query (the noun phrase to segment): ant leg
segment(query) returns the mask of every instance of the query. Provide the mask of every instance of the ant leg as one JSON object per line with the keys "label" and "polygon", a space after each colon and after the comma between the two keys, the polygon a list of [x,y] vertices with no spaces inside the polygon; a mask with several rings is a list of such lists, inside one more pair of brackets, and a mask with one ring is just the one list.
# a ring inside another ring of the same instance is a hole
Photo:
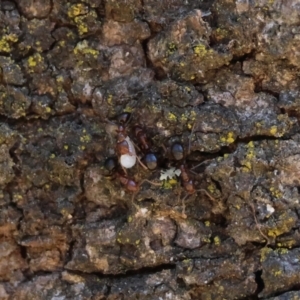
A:
{"label": "ant leg", "polygon": [[[193,166],[190,170],[196,169],[197,168],[203,164],[207,163],[208,160],[206,160],[200,163],[195,166]],[[210,160],[209,159],[209,161],[210,161]]]}
{"label": "ant leg", "polygon": [[193,133],[195,127],[196,121],[195,121],[191,130],[191,132],[189,136],[189,141],[188,152],[188,156],[190,154],[191,142],[191,137]]}
{"label": "ant leg", "polygon": [[147,170],[149,169],[145,166],[137,155],[135,155],[140,165],[146,170]]}
{"label": "ant leg", "polygon": [[132,196],[131,201],[132,205],[136,208],[137,212],[140,208],[135,202],[135,197],[136,193],[133,193]]}
{"label": "ant leg", "polygon": [[128,174],[126,168],[125,168],[120,164],[122,169],[127,177]]}
{"label": "ant leg", "polygon": [[149,179],[145,179],[140,183],[139,187],[140,186],[145,182],[147,182],[151,184],[152,185],[160,187],[163,185],[161,183],[157,183],[147,180]]}
{"label": "ant leg", "polygon": [[186,216],[185,211],[186,208],[185,201],[188,197],[190,195],[188,194],[184,196],[181,201],[182,203],[182,207],[183,207],[182,211],[182,215]]}
{"label": "ant leg", "polygon": [[216,199],[212,196],[204,189],[199,189],[195,191],[198,192],[204,192],[210,199],[211,200],[214,202],[216,202]]}
{"label": "ant leg", "polygon": [[135,144],[131,139],[131,141],[135,147],[136,148],[141,152],[142,152],[140,148],[139,148],[137,144]]}
{"label": "ant leg", "polygon": [[162,149],[163,147],[164,154],[167,154],[167,150],[165,146],[162,144],[161,145]]}

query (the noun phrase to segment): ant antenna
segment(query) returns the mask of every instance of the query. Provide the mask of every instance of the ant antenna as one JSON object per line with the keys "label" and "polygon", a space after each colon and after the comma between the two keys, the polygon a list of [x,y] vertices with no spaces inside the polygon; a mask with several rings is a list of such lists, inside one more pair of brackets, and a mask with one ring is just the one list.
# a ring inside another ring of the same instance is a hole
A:
{"label": "ant antenna", "polygon": [[191,132],[188,139],[189,139],[188,154],[187,152],[188,156],[190,154],[191,142],[191,138],[194,131],[195,126],[196,122],[196,119],[191,130]]}
{"label": "ant antenna", "polygon": [[256,225],[256,227],[260,233],[263,238],[266,239],[267,244],[266,245],[267,247],[270,243],[269,238],[263,233],[261,229],[261,225],[258,221],[256,215],[256,213],[255,208],[253,203],[248,203],[252,210],[253,215]]}

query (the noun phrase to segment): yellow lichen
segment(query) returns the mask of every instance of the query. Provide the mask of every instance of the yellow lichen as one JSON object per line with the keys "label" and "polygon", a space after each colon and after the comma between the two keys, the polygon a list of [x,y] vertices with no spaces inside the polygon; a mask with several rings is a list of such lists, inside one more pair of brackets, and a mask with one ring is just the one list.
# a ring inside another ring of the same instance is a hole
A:
{"label": "yellow lichen", "polygon": [[215,245],[218,246],[221,244],[221,240],[219,236],[215,236],[213,240]]}
{"label": "yellow lichen", "polygon": [[238,210],[242,209],[240,208],[242,207],[238,204],[235,204],[234,207]]}
{"label": "yellow lichen", "polygon": [[129,106],[127,106],[124,108],[124,112],[126,112],[131,113],[133,110],[133,108]]}
{"label": "yellow lichen", "polygon": [[268,230],[267,235],[271,237],[276,237],[284,233],[289,231],[290,229],[294,224],[295,223],[293,218],[287,218],[286,220],[284,215],[282,215],[281,218],[281,220],[276,223],[277,226]]}
{"label": "yellow lichen", "polygon": [[254,158],[255,157],[255,153],[254,149],[250,148],[252,149],[248,149],[246,156],[246,158],[250,160]]}
{"label": "yellow lichen", "polygon": [[68,145],[64,145],[64,149],[67,150],[69,149],[69,146]]}
{"label": "yellow lichen", "polygon": [[215,31],[215,35],[217,39],[222,39],[226,37],[228,33],[227,34],[227,30],[221,28],[217,28]]}
{"label": "yellow lichen", "polygon": [[31,55],[28,59],[28,64],[30,67],[34,67],[38,64],[37,63]]}
{"label": "yellow lichen", "polygon": [[274,137],[276,135],[277,131],[277,126],[272,126],[270,130],[270,132]]}
{"label": "yellow lichen", "polygon": [[252,148],[256,147],[255,146],[253,141],[250,141],[247,145],[247,147]]}
{"label": "yellow lichen", "polygon": [[42,57],[39,53],[35,53],[35,54],[29,57],[27,61],[30,68],[34,68],[35,67],[39,64],[43,62],[43,58]]}
{"label": "yellow lichen", "polygon": [[85,18],[84,18],[80,16],[81,17],[75,17],[74,20],[77,25],[77,27],[79,35],[83,35],[88,32],[88,27],[86,23],[85,22]]}
{"label": "yellow lichen", "polygon": [[233,143],[235,141],[234,137],[234,133],[233,132],[229,132],[227,136],[227,142],[229,143]]}
{"label": "yellow lichen", "polygon": [[176,179],[175,178],[171,178],[173,179],[165,180],[163,182],[162,187],[165,189],[172,189],[174,185],[176,185],[178,183]]}
{"label": "yellow lichen", "polygon": [[206,227],[210,227],[211,224],[210,221],[205,221],[204,223]]}
{"label": "yellow lichen", "polygon": [[282,196],[282,192],[280,190],[276,189],[275,188],[275,187],[270,187],[270,189],[269,189],[273,197],[274,196],[276,198],[281,198]]}
{"label": "yellow lichen", "polygon": [[1,37],[0,42],[0,52],[4,52],[9,53],[11,50],[11,48],[10,44],[18,41],[18,38],[16,34],[8,34],[10,35],[5,35]]}
{"label": "yellow lichen", "polygon": [[202,241],[206,243],[210,243],[211,241],[209,237],[205,237],[201,239],[203,240]]}
{"label": "yellow lichen", "polygon": [[113,96],[111,95],[112,94],[108,95],[107,99],[107,103],[110,105],[111,105],[114,103],[112,102]]}
{"label": "yellow lichen", "polygon": [[195,121],[197,114],[194,110],[191,110],[190,113],[190,119],[193,121]]}
{"label": "yellow lichen", "polygon": [[169,43],[168,46],[167,54],[168,56],[173,54],[177,49],[176,45],[173,43]]}
{"label": "yellow lichen", "polygon": [[234,142],[235,141],[234,137],[234,133],[233,132],[229,132],[227,135],[227,136],[220,137],[222,138],[220,139],[223,143],[227,143],[230,144]]}
{"label": "yellow lichen", "polygon": [[203,44],[199,44],[193,47],[194,54],[196,54],[198,56],[202,57],[206,55],[207,54],[207,50],[205,45]]}
{"label": "yellow lichen", "polygon": [[289,240],[291,241],[286,241],[279,243],[275,244],[278,246],[276,247],[292,248],[296,243],[296,241],[294,240]]}
{"label": "yellow lichen", "polygon": [[281,248],[276,250],[277,252],[278,253],[282,255],[284,255],[288,253],[290,251],[286,248]]}
{"label": "yellow lichen", "polygon": [[85,55],[91,55],[95,58],[97,58],[99,54],[99,51],[90,47],[89,46],[87,41],[86,40],[82,40],[84,41],[79,42],[73,50],[75,55],[78,55],[79,53]]}
{"label": "yellow lichen", "polygon": [[87,143],[91,141],[91,136],[88,134],[84,135],[83,134],[80,138],[80,141],[84,143]]}
{"label": "yellow lichen", "polygon": [[272,249],[267,247],[265,247],[261,249],[260,254],[260,262],[261,262],[265,261],[267,257],[272,251]]}
{"label": "yellow lichen", "polygon": [[188,117],[184,114],[182,114],[180,119],[182,122],[186,122],[188,119]]}
{"label": "yellow lichen", "polygon": [[282,270],[278,270],[274,272],[274,276],[276,276],[276,277],[281,275],[282,274]]}
{"label": "yellow lichen", "polygon": [[77,3],[79,4],[72,5],[69,9],[68,12],[68,16],[71,18],[73,18],[80,15],[85,14],[88,12],[88,7],[85,5],[81,3]]}
{"label": "yellow lichen", "polygon": [[207,189],[208,189],[210,193],[214,193],[215,191],[215,185],[211,184],[209,185],[208,185]]}
{"label": "yellow lichen", "polygon": [[167,117],[168,120],[171,121],[177,121],[177,119],[176,115],[170,112],[168,112]]}
{"label": "yellow lichen", "polygon": [[63,76],[60,76],[60,75],[56,77],[56,82],[58,83],[62,83],[64,81]]}

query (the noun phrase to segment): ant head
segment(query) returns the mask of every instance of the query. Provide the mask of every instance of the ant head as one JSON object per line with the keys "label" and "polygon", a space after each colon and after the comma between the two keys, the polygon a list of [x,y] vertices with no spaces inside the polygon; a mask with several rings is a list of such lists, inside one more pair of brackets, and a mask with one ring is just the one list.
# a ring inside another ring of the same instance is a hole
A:
{"label": "ant head", "polygon": [[121,133],[125,132],[125,127],[123,125],[119,125],[117,129],[116,130],[117,133]]}
{"label": "ant head", "polygon": [[125,113],[120,114],[117,118],[118,123],[122,125],[126,125],[129,121],[131,117],[131,114],[127,112],[123,112]]}
{"label": "ant head", "polygon": [[134,128],[134,132],[135,136],[138,136],[143,133],[143,129],[139,126],[137,124]]}
{"label": "ant head", "polygon": [[119,143],[125,141],[127,135],[126,134],[124,131],[116,131],[118,132],[117,139],[118,144]]}

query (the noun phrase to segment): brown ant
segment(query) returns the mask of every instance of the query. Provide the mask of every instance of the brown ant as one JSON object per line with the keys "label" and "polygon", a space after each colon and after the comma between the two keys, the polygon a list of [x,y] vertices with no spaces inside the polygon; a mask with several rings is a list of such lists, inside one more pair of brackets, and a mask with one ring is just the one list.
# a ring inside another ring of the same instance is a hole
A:
{"label": "brown ant", "polygon": [[[217,201],[206,191],[207,190],[201,189],[196,190],[195,187],[193,179],[190,177],[189,173],[190,171],[184,163],[182,162],[179,167],[180,171],[181,171],[180,175],[181,183],[183,187],[187,194],[187,195],[182,198],[183,212],[184,215],[185,213],[185,200],[188,196],[193,194],[197,192],[204,192],[213,202]],[[183,161],[183,159],[185,155],[183,146],[179,143],[178,144],[177,142],[172,145],[171,149],[171,153],[174,159],[178,161]]]}
{"label": "brown ant", "polygon": [[[126,129],[126,125],[128,122],[130,118],[130,114],[128,113],[124,113],[120,115],[117,117],[119,124],[117,130],[116,129],[117,135],[117,144],[116,149],[117,147],[117,153],[120,155],[128,154],[132,152],[133,150],[135,155],[135,151],[134,146],[132,150],[129,144],[132,141],[128,138],[128,137]],[[129,139],[129,143],[128,144],[128,139]]]}
{"label": "brown ant", "polygon": [[[179,168],[181,172],[181,174],[180,172],[181,183],[185,190],[189,195],[193,194],[196,190],[195,189],[193,180],[190,177],[188,173],[189,172],[186,165],[183,163],[181,163]],[[184,156],[184,150],[183,146],[179,143],[174,143],[171,148],[171,152],[174,159],[178,161],[183,160]]]}
{"label": "brown ant", "polygon": [[196,190],[195,189],[193,180],[190,177],[188,173],[188,171],[185,165],[183,164],[181,165],[180,166],[181,173],[180,175],[182,184],[185,190],[188,194],[194,194]]}
{"label": "brown ant", "polygon": [[150,141],[147,137],[146,133],[145,132],[141,127],[137,125],[134,129],[134,133],[137,140],[141,149],[145,154],[142,160],[149,170],[153,170],[157,168],[158,163],[158,159],[156,154],[154,154],[151,150],[151,146],[152,146]]}
{"label": "brown ant", "polygon": [[112,174],[119,179],[120,183],[125,187],[126,191],[131,192],[137,192],[139,188],[138,184],[132,179],[129,178],[124,174],[120,171],[116,169],[118,169],[117,160],[115,157],[111,157],[107,158],[104,164],[104,167],[108,170],[110,175],[112,175]]}
{"label": "brown ant", "polygon": [[119,171],[117,174],[117,178],[118,177],[120,182],[125,188],[127,192],[137,192],[139,190],[139,186],[134,180],[129,178],[125,175],[122,175]]}
{"label": "brown ant", "polygon": [[151,147],[150,143],[143,129],[139,126],[135,126],[134,131],[134,133],[140,145],[143,152],[147,152],[150,151],[150,147]]}
{"label": "brown ant", "polygon": [[125,169],[131,168],[136,164],[136,160],[138,160],[140,164],[141,164],[143,168],[147,169],[147,168],[140,160],[136,154],[136,152],[134,144],[127,134],[126,128],[126,124],[129,122],[131,115],[130,113],[123,113],[117,117],[118,122],[119,124],[117,130],[116,129],[117,135],[117,143],[116,147],[117,153],[119,157],[119,161],[125,173],[126,173]]}

